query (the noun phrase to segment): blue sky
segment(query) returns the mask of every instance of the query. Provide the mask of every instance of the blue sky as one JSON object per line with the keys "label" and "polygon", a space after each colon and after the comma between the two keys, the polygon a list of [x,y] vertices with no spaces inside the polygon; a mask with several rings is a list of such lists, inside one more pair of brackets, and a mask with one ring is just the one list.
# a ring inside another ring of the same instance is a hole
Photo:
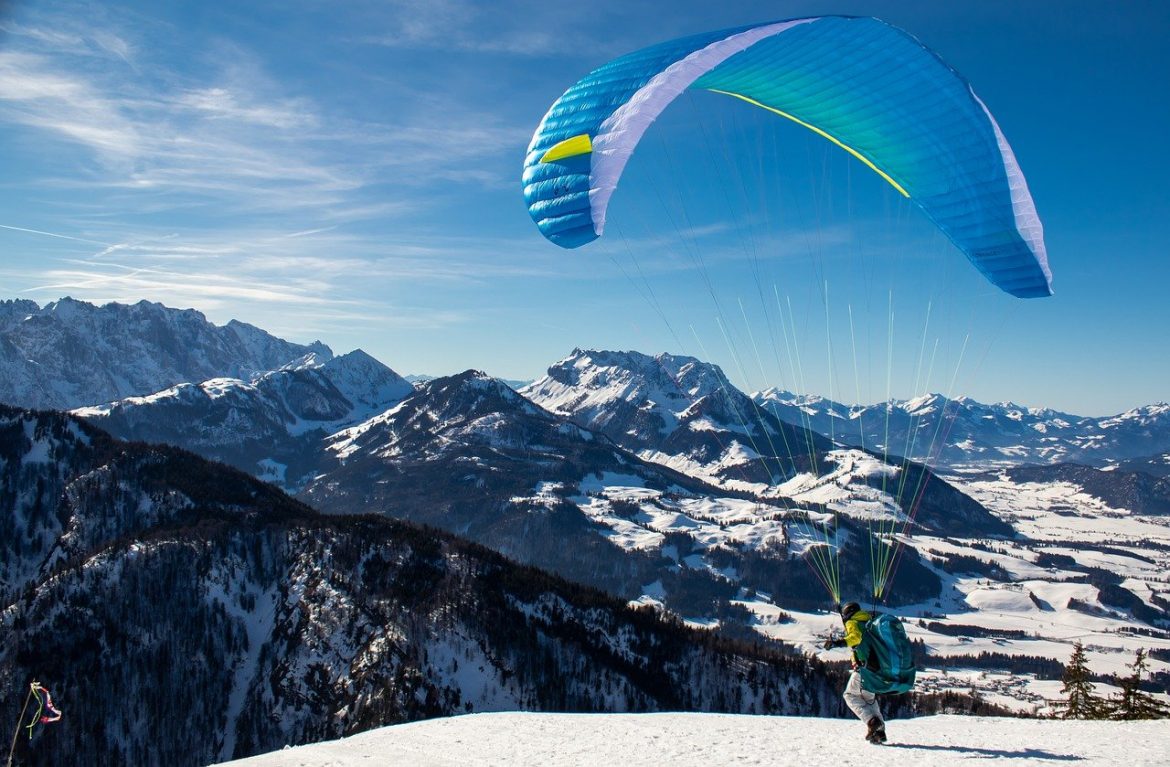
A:
{"label": "blue sky", "polygon": [[[454,2],[58,2],[18,0],[0,5],[0,298],[154,301],[199,309],[217,324],[236,317],[294,341],[323,340],[340,353],[360,346],[402,373],[445,374],[473,367],[507,378],[532,378],[576,347],[680,352],[715,360],[746,390],[775,385],[866,402],[931,390],[1100,416],[1168,398],[1170,305],[1164,294],[1170,272],[1169,105],[1170,56],[1162,38],[1170,23],[1170,4],[1055,2]],[[994,292],[921,216],[839,148],[757,110],[707,93],[686,97],[666,112],[635,158],[612,205],[607,237],[577,251],[563,251],[540,238],[523,207],[518,176],[527,144],[545,109],[578,77],[616,55],[672,37],[751,22],[825,13],[876,15],[914,34],[967,77],[996,116],[1021,163],[1045,226],[1056,296],[1022,302]]]}

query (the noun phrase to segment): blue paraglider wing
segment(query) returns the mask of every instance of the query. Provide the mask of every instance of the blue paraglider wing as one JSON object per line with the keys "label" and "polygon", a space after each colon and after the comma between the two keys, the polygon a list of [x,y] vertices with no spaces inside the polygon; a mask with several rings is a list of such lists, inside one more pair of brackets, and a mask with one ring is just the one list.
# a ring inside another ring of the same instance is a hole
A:
{"label": "blue paraglider wing", "polygon": [[577,247],[598,238],[604,230],[608,205],[626,164],[650,124],[684,89],[703,89],[734,97],[796,122],[837,144],[884,178],[900,194],[913,200],[992,283],[1018,297],[1049,296],[1052,291],[1041,222],[1015,156],[989,111],[962,77],[907,33],[873,18],[829,16],[770,23],[704,34],[659,44],[610,61],[576,83],[553,104],[534,134],[524,165],[523,186],[530,215],[546,238],[565,247]]}

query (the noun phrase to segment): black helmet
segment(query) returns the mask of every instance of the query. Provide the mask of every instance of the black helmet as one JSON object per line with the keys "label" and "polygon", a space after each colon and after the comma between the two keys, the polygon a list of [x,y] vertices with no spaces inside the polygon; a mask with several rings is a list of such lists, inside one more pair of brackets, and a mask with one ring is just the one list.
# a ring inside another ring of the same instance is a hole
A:
{"label": "black helmet", "polygon": [[861,607],[857,602],[849,602],[844,604],[840,608],[840,613],[842,620],[847,621],[856,613],[860,611]]}

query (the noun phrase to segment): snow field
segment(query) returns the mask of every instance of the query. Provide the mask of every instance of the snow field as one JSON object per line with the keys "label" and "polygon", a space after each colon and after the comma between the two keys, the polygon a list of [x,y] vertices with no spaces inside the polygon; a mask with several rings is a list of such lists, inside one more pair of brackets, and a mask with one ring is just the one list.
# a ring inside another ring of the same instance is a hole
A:
{"label": "snow field", "polygon": [[1170,728],[1163,722],[1095,722],[938,716],[888,722],[890,744],[881,748],[864,743],[864,727],[856,720],[679,713],[601,715],[577,714],[497,713],[444,718],[382,728],[341,740],[289,749],[228,763],[236,767],[356,767],[374,764],[419,767],[467,767],[617,765],[624,767],[711,767],[715,765],[768,765],[772,767],[802,767],[864,763],[878,767],[973,765],[992,763],[1009,767],[1024,767],[1074,763],[1081,767],[1124,764],[1128,767],[1165,766],[1170,760]]}

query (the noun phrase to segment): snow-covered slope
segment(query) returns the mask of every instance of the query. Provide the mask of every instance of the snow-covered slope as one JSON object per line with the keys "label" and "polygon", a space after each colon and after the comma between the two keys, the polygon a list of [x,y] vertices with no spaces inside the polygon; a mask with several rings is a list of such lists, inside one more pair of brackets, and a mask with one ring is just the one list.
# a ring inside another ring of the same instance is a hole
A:
{"label": "snow-covered slope", "polygon": [[586,428],[601,432],[623,448],[648,461],[659,463],[730,491],[745,492],[778,505],[817,508],[855,519],[898,516],[913,508],[915,524],[930,529],[946,529],[955,534],[1007,535],[1011,529],[935,478],[923,466],[896,458],[884,461],[861,450],[838,449],[829,439],[801,426],[784,423],[730,384],[719,367],[692,358],[661,354],[653,358],[637,352],[589,351],[577,349],[567,358],[550,367],[547,375],[520,391],[532,401]]}
{"label": "snow-covered slope", "polygon": [[131,305],[111,303],[100,307],[65,297],[42,308],[30,301],[0,301],[0,402],[26,407],[68,409],[156,392],[179,383],[202,381],[218,377],[249,378],[312,354],[322,361],[332,358],[331,350],[319,342],[306,346],[289,343],[248,324],[233,320],[224,326],[216,326],[194,309],[179,310],[144,301]]}
{"label": "snow-covered slope", "polygon": [[1139,515],[1170,515],[1170,477],[1160,477],[1143,470],[1129,470],[1118,467],[1112,467],[1104,470],[1077,464],[1064,463],[1053,465],[1035,465],[1006,468],[980,475],[985,478],[995,478],[1020,485],[1049,484],[1076,487],[1082,494],[1098,499],[1106,507],[1124,509]]}
{"label": "snow-covered slope", "polygon": [[418,767],[481,767],[511,765],[540,765],[544,767],[581,767],[595,765],[621,765],[625,767],[709,767],[735,764],[780,767],[863,764],[885,767],[938,767],[994,763],[1011,767],[1042,767],[1065,763],[1093,767],[1164,767],[1170,754],[1170,727],[1158,722],[1124,722],[1042,721],[945,715],[889,722],[891,745],[873,748],[862,741],[863,729],[857,722],[799,717],[758,717],[709,714],[589,715],[575,714],[493,713],[434,720],[384,728],[341,740],[284,750],[231,763],[235,767],[363,767],[372,763]]}
{"label": "snow-covered slope", "polygon": [[329,360],[322,365],[322,371],[333,385],[354,407],[345,417],[351,424],[364,420],[398,402],[414,390],[413,384],[387,366],[360,349]]}
{"label": "snow-covered slope", "polygon": [[[1138,649],[1151,651],[1151,669],[1158,677],[1154,689],[1170,692],[1170,589],[1165,574],[1170,571],[1170,524],[1155,495],[1144,490],[1155,478],[1069,465],[1004,469],[998,472],[947,476],[949,482],[1013,528],[1014,535],[998,539],[979,539],[919,531],[905,540],[941,581],[938,598],[898,608],[912,639],[923,644],[925,672],[919,674],[919,690],[974,690],[988,701],[1028,713],[1044,713],[1059,694],[1060,676],[1076,642],[1083,643],[1101,695],[1117,692],[1109,676],[1127,674]],[[819,640],[837,621],[824,613],[788,610],[791,621],[774,623],[761,605],[744,603],[761,617],[756,629],[816,653]]]}
{"label": "snow-covered slope", "polygon": [[614,442],[644,458],[696,475],[710,482],[759,492],[770,485],[809,470],[815,455],[833,447],[829,441],[810,432],[780,422],[733,386],[718,367],[689,357],[661,354],[653,357],[639,353],[575,349],[571,355],[549,367],[547,375],[520,390],[522,394],[544,408],[609,437]]}
{"label": "snow-covered slope", "polygon": [[[1059,691],[1059,667],[1046,668],[1035,659],[1067,662],[1075,642],[1083,642],[1091,671],[1099,676],[1099,694],[1117,692],[1105,675],[1126,675],[1138,648],[1152,652],[1151,669],[1158,677],[1155,689],[1170,693],[1170,591],[1165,573],[1170,572],[1170,525],[1164,512],[1142,510],[1142,504],[1112,504],[1094,492],[1117,499],[1130,498],[1133,485],[1120,476],[1081,467],[1030,467],[968,477],[952,475],[948,480],[1015,528],[1013,538],[984,542],[917,534],[912,543],[944,579],[943,600],[909,609],[911,637],[922,639],[935,659],[919,683],[922,689],[976,688],[988,700],[1022,710],[1043,712]],[[1080,479],[1088,471],[1091,480],[1116,479],[1115,494],[1107,493],[1097,482]]]}
{"label": "snow-covered slope", "polygon": [[172,444],[227,463],[294,492],[317,462],[325,436],[362,421],[390,407],[415,390],[410,383],[360,349],[321,364],[316,358],[261,375],[251,381],[219,377],[197,384],[186,383],[152,394],[72,411],[120,438]]}
{"label": "snow-covered slope", "polygon": [[[642,596],[645,585],[688,617],[708,614],[718,593],[733,593],[736,588],[721,575],[726,565],[706,560],[703,554],[740,547],[781,546],[778,566],[805,571],[802,561],[789,562],[784,539],[786,509],[753,502],[626,452],[603,436],[533,404],[500,381],[473,370],[459,375],[431,380],[392,409],[329,438],[329,454],[301,498],[330,513],[374,512],[433,525],[464,535],[528,564],[535,565],[630,598]],[[688,585],[700,584],[692,605],[675,602]],[[680,539],[671,544],[666,537],[677,530]]]}
{"label": "snow-covered slope", "polygon": [[[709,483],[710,475],[690,476],[621,448],[606,436],[535,405],[498,380],[470,371],[427,383],[394,408],[329,439],[329,458],[299,497],[330,514],[373,512],[432,525],[466,536],[516,559],[630,598],[666,606],[687,619],[747,632],[752,613],[731,603],[742,598],[771,610],[770,624],[782,619],[780,607],[824,605],[826,596],[804,556],[810,549],[825,550],[822,523],[840,525],[837,540],[846,557],[868,557],[868,519],[896,520],[897,511],[877,487],[852,484],[878,470],[872,458],[855,450],[824,455],[822,464],[835,469],[820,478],[805,473],[792,478],[783,495],[768,499]],[[904,559],[897,602],[920,600],[937,595],[938,578],[920,566],[911,550]],[[858,567],[842,575],[842,587],[860,593],[867,570]],[[1010,533],[1011,529],[965,498],[979,522]],[[961,517],[962,503],[949,506],[955,531],[973,531]],[[935,491],[954,494],[944,483],[936,482]]]}

